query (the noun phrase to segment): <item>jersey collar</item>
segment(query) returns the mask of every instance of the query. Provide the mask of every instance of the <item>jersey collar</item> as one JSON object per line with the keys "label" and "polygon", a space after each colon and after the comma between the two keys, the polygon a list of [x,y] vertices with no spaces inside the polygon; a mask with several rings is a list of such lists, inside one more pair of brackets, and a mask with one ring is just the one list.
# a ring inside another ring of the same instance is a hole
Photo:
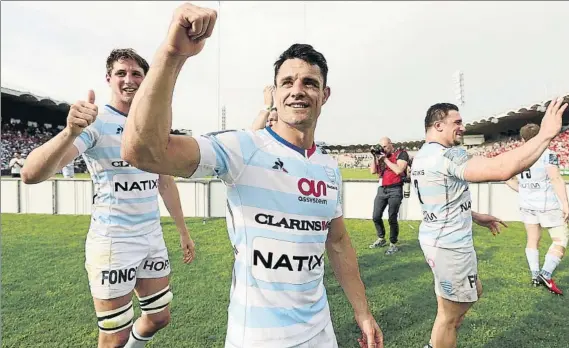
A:
{"label": "jersey collar", "polygon": [[444,148],[450,148],[448,147],[443,145],[438,142],[432,141],[427,143],[430,144],[435,144],[439,145]]}
{"label": "jersey collar", "polygon": [[304,149],[297,146],[289,142],[280,136],[270,127],[266,127],[265,129],[279,142],[297,152],[303,156],[307,158],[309,158],[314,154],[316,150],[316,146],[314,142],[310,149]]}
{"label": "jersey collar", "polygon": [[105,106],[111,110],[112,111],[122,116],[127,117],[128,115],[123,113],[123,112],[120,111],[110,105],[106,104]]}

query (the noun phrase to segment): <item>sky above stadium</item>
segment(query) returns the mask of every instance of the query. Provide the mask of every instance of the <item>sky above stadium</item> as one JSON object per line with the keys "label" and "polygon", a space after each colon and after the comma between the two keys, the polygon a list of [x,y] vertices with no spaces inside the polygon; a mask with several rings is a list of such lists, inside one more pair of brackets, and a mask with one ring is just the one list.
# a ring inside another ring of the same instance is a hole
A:
{"label": "sky above stadium", "polygon": [[[215,31],[202,52],[188,61],[179,77],[174,96],[174,129],[192,129],[195,135],[220,129],[221,106],[226,106],[228,130],[248,127],[263,105],[263,87],[273,82],[273,64],[283,50],[297,42],[311,44],[327,58],[330,70],[328,79],[332,92],[328,103],[323,107],[316,134],[317,140],[333,144],[375,143],[383,136],[389,136],[395,141],[418,140],[424,137],[423,121],[425,112],[431,104],[442,101],[456,103],[456,85],[453,75],[460,70],[464,75],[466,104],[460,108],[466,122],[484,118],[567,93],[569,89],[567,67],[569,27],[569,2],[270,2],[220,2],[199,2],[195,4],[217,9],[219,16]],[[105,59],[113,48],[133,47],[151,63],[153,54],[165,36],[173,10],[183,2],[10,2],[1,2],[1,82],[3,87],[13,88],[71,103],[86,96],[89,89],[95,89],[97,105],[104,105],[111,95],[105,80]]]}

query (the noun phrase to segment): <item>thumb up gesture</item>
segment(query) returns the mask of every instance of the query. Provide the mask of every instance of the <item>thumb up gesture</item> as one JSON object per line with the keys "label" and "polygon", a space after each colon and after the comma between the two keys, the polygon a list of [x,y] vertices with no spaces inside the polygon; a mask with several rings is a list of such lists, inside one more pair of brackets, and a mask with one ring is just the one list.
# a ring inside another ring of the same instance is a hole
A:
{"label": "thumb up gesture", "polygon": [[95,104],[95,94],[93,90],[89,90],[88,95],[87,101],[78,101],[71,106],[68,114],[67,121],[67,127],[71,132],[72,136],[77,136],[87,127],[94,122],[98,114],[98,108]]}

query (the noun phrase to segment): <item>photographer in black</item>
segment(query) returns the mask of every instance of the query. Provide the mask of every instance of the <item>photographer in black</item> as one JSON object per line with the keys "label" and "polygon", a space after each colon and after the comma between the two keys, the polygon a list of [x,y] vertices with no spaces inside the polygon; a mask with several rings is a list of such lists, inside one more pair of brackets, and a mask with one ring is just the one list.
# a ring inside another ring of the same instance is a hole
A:
{"label": "photographer in black", "polygon": [[382,217],[386,207],[389,206],[388,211],[388,220],[390,228],[390,246],[385,254],[390,255],[398,251],[397,245],[399,232],[398,215],[399,210],[403,197],[403,185],[406,178],[409,156],[407,152],[403,150],[395,150],[393,145],[390,139],[386,137],[380,140],[379,144],[372,147],[371,152],[374,158],[370,166],[370,173],[379,175],[380,181],[380,185],[374,202],[373,215],[373,220],[376,228],[378,239],[368,247],[373,248],[382,247],[387,244],[385,238],[386,233]]}

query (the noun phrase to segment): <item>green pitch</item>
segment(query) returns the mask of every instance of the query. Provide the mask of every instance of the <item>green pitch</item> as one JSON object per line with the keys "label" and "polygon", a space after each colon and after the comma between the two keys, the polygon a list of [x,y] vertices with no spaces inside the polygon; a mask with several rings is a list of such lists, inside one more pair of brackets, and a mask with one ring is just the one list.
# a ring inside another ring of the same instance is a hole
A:
{"label": "green pitch", "polygon": [[[96,347],[97,328],[84,268],[84,242],[89,222],[89,216],[58,216],[2,214],[2,298],[2,347]],[[525,238],[522,224],[514,223],[498,237],[493,237],[487,230],[475,228],[475,240],[479,261],[480,277],[484,286],[484,295],[466,318],[459,333],[459,347],[514,348],[534,347],[566,348],[569,341],[569,298],[553,296],[544,289],[530,287],[524,250]],[[223,219],[212,219],[203,224],[201,219],[188,219],[189,228],[198,248],[195,262],[185,266],[181,261],[177,233],[171,219],[163,219],[163,225],[171,259],[173,292],[172,323],[155,337],[149,347],[223,347],[233,255],[228,240]],[[384,249],[367,249],[375,237],[372,221],[348,220],[347,224],[358,255],[363,280],[366,286],[371,309],[384,331],[386,347],[419,348],[428,340],[436,308],[430,269],[424,262],[417,240],[417,222],[401,222],[401,252],[393,256],[384,255]],[[351,309],[326,260],[326,285],[339,346],[343,348],[357,347],[358,330]],[[569,263],[564,259],[555,275],[559,287],[569,291]],[[551,239],[544,234],[540,257],[542,261]]]}

